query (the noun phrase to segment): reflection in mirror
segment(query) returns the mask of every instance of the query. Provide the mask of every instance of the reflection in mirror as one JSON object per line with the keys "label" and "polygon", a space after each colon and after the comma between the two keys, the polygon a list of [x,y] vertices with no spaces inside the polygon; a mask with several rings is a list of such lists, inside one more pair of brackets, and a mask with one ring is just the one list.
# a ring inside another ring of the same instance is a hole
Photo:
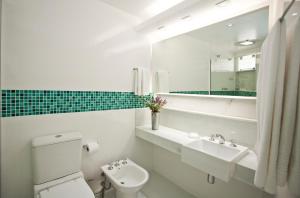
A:
{"label": "reflection in mirror", "polygon": [[235,18],[195,30],[176,37],[153,44],[153,48],[152,65],[155,71],[154,86],[157,92],[168,93],[191,94],[231,95],[234,96],[256,96],[256,81],[257,69],[259,68],[260,50],[262,44],[268,32],[268,9],[266,8],[254,12],[239,16]]}

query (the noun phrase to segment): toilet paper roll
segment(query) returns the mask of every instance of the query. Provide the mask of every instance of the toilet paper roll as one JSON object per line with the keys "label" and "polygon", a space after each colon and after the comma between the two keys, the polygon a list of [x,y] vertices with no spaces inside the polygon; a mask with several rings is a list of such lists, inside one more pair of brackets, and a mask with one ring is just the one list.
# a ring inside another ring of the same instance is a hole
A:
{"label": "toilet paper roll", "polygon": [[85,150],[89,153],[93,153],[97,151],[99,148],[99,144],[96,142],[89,142],[84,145]]}

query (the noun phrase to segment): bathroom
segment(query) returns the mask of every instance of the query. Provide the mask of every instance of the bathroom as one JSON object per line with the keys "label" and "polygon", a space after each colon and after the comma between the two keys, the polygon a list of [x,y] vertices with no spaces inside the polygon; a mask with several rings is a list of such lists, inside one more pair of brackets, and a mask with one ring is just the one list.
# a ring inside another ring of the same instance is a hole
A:
{"label": "bathroom", "polygon": [[[299,46],[299,29],[300,1],[295,0],[123,0],[1,0],[1,101],[0,140],[1,198],[74,198],[130,198],[272,198],[296,198],[300,196],[300,133]],[[110,173],[110,169],[122,171],[129,181],[136,181],[135,193],[127,184],[116,184],[114,175]],[[153,110],[155,102],[159,102],[162,108]],[[122,189],[129,191],[134,193],[123,193]],[[220,151],[210,151],[215,147]],[[239,153],[233,157],[232,151]]]}

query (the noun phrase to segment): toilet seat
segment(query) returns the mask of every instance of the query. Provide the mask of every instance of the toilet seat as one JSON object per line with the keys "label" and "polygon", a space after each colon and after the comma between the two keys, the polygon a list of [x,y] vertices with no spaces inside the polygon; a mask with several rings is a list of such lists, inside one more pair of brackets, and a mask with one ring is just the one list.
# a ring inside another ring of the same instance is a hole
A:
{"label": "toilet seat", "polygon": [[92,191],[89,187],[88,185],[83,178],[76,178],[78,179],[71,180],[54,186],[46,189],[39,192],[39,198],[95,198],[95,197]]}

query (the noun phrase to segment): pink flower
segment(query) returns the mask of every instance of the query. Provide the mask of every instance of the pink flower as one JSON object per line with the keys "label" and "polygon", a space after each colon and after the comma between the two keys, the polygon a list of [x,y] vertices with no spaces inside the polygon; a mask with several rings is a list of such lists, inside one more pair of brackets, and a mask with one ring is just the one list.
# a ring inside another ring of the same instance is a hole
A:
{"label": "pink flower", "polygon": [[167,104],[167,100],[166,99],[162,99],[162,98],[158,96],[154,98],[154,97],[151,98],[149,102],[145,103],[147,104],[145,105],[151,109],[151,111],[155,112],[159,112],[162,107]]}

